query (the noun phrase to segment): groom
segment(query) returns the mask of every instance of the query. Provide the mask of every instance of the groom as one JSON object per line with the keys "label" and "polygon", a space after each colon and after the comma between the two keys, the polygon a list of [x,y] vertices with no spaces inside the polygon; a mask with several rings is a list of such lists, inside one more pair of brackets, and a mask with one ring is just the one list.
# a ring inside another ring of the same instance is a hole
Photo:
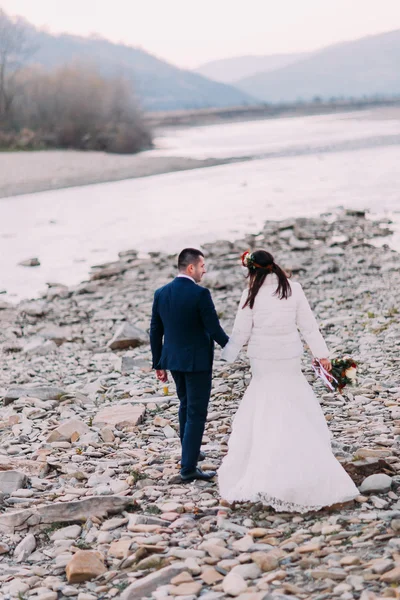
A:
{"label": "groom", "polygon": [[185,248],[178,257],[178,267],[179,273],[173,281],[156,291],[154,297],[150,330],[150,338],[154,369],[159,380],[165,383],[168,379],[167,370],[170,370],[175,383],[180,403],[179,413],[180,435],[182,445],[181,476],[183,481],[188,482],[199,479],[208,481],[217,474],[213,471],[203,471],[197,467],[197,461],[205,458],[200,450],[211,390],[214,341],[224,348],[229,339],[221,327],[209,290],[198,285],[206,272],[203,252],[192,248]]}

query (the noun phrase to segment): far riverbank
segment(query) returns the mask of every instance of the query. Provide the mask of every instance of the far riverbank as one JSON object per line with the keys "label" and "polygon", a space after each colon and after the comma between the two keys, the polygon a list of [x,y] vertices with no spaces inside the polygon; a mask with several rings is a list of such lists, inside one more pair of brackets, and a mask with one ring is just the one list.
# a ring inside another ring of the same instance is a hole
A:
{"label": "far riverbank", "polygon": [[152,126],[156,128],[155,149],[131,155],[108,154],[104,152],[63,150],[0,152],[0,198],[72,187],[146,177],[167,173],[197,169],[262,158],[274,158],[359,150],[364,148],[400,145],[400,105],[381,106],[377,107],[361,105],[357,111],[354,105],[343,107],[340,114],[335,103],[335,115],[324,105],[320,107],[319,113],[313,116],[308,105],[306,114],[301,113],[299,107],[283,113],[269,114],[266,107],[255,115],[254,110],[247,109],[224,111],[202,111],[175,113],[154,114]]}
{"label": "far riverbank", "polygon": [[198,159],[183,157],[158,157],[152,156],[147,152],[131,155],[121,155],[90,151],[60,150],[50,150],[48,151],[13,152],[0,152],[0,198],[100,183],[119,181],[126,179],[145,177],[154,175],[220,165],[233,161],[229,159]]}

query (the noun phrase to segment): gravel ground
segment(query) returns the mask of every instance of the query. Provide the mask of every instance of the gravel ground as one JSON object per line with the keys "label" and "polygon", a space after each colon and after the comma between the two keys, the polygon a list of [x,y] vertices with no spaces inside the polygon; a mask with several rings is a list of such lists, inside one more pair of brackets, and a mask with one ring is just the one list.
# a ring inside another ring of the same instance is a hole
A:
{"label": "gravel ground", "polygon": [[[224,327],[229,334],[244,281],[237,259],[244,248],[269,245],[277,260],[302,282],[333,356],[351,355],[358,363],[358,386],[345,389],[343,395],[329,392],[312,374],[309,353],[304,354],[303,371],[316,390],[333,438],[332,449],[361,491],[355,502],[307,514],[277,513],[263,505],[244,503],[228,507],[220,497],[216,481],[182,485],[179,475],[178,401],[171,381],[167,397],[151,371],[147,332],[154,289],[173,278],[175,258],[158,252],[140,260],[134,251],[121,253],[119,261],[93,269],[91,280],[74,288],[52,287],[42,299],[14,306],[0,303],[0,397],[4,398],[0,411],[0,599],[27,598],[34,600],[105,600],[109,598],[167,600],[222,600],[233,596],[241,600],[377,600],[400,597],[400,372],[400,255],[386,246],[377,249],[371,242],[382,235],[382,226],[359,215],[339,214],[335,220],[300,219],[266,223],[262,233],[232,242],[205,244],[208,268],[206,284],[210,287]],[[202,448],[206,454],[204,468],[217,468],[227,450],[231,422],[251,376],[246,355],[230,366],[220,360],[217,350],[211,403]]]}

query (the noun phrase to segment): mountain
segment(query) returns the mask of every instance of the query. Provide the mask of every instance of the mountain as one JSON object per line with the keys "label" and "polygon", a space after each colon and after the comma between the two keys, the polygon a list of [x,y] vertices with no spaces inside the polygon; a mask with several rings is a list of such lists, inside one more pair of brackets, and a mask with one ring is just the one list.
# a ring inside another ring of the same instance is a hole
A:
{"label": "mountain", "polygon": [[278,69],[303,59],[310,55],[310,53],[300,53],[296,54],[281,54],[261,56],[242,56],[212,61],[206,63],[195,69],[195,72],[213,80],[228,84],[232,84],[241,79],[263,72],[263,73]]}
{"label": "mountain", "polygon": [[302,60],[270,72],[260,73],[240,80],[234,84],[247,93],[271,103],[305,101],[309,101],[318,97],[325,99],[336,97],[356,97],[391,96],[400,95],[400,29],[387,33],[365,37],[355,41],[347,42],[327,47]]}
{"label": "mountain", "polygon": [[37,49],[30,60],[31,64],[36,64],[49,68],[60,66],[73,61],[78,61],[96,65],[103,74],[120,74],[132,82],[137,96],[143,108],[150,111],[178,110],[253,105],[259,103],[248,94],[231,86],[212,81],[199,74],[180,69],[152,55],[141,49],[121,44],[116,44],[95,36],[87,38],[64,34],[55,36],[30,26],[29,31],[32,42]]}

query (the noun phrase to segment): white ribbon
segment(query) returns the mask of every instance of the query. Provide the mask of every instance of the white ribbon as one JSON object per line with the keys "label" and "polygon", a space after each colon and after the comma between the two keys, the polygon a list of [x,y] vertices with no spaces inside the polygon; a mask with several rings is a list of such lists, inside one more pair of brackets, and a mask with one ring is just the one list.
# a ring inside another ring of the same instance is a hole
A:
{"label": "white ribbon", "polygon": [[331,391],[335,391],[335,387],[332,385],[332,381],[338,383],[336,379],[326,370],[320,362],[316,359],[317,365],[312,364],[312,367],[317,377],[322,379],[322,380],[325,384]]}

